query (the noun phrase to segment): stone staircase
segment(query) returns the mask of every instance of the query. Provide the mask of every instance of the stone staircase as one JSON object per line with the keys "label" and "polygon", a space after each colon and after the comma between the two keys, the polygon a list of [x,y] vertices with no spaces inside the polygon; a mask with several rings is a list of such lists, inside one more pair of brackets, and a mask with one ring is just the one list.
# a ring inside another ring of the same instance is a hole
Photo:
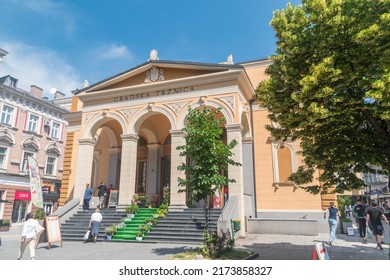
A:
{"label": "stone staircase", "polygon": [[[158,222],[153,228],[144,240],[151,242],[181,243],[194,244],[203,244],[203,239],[202,235],[204,231],[205,221],[203,209],[195,208],[188,208],[181,212],[169,212],[164,218],[160,218]],[[95,209],[85,210],[81,209],[61,225],[62,241],[83,241],[83,237],[88,228],[90,217]],[[118,210],[114,208],[103,208],[101,212],[103,220],[100,226],[99,233],[97,241],[101,241],[106,240],[106,235],[104,231],[106,227],[113,224],[117,225],[121,222],[122,218],[127,217],[126,212]],[[118,237],[114,235],[112,240],[134,240],[133,235],[136,231],[132,228],[131,224],[128,224],[128,229],[121,229],[117,231]],[[217,221],[223,209],[210,209],[209,222],[209,230],[217,230]],[[137,219],[133,220],[134,226],[138,227],[138,223],[135,225]],[[125,236],[125,239],[119,236]]]}
{"label": "stone staircase", "polygon": [[[203,243],[203,239],[202,235],[204,231],[205,223],[205,219],[203,209],[197,208],[188,208],[181,212],[170,212],[156,224],[149,234],[146,240],[159,242],[180,243],[200,244]],[[217,230],[217,221],[223,209],[210,209],[209,222],[209,230]]]}
{"label": "stone staircase", "polygon": [[[61,225],[61,233],[63,241],[83,241],[83,237],[88,229],[89,221],[94,209],[86,210],[82,210],[81,207],[79,211],[62,224]],[[122,218],[127,216],[124,211],[118,211],[114,208],[104,208],[100,210],[103,217],[103,220],[100,225],[98,238],[97,241],[105,240],[105,228],[110,225],[115,224],[115,225],[120,223]]]}

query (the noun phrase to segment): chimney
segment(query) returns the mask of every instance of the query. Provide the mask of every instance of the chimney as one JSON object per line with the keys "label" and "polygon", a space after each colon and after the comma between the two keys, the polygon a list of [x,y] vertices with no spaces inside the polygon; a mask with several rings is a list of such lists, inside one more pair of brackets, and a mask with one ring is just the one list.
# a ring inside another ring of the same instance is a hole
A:
{"label": "chimney", "polygon": [[54,97],[54,99],[60,99],[65,97],[65,94],[59,91],[56,91]]}
{"label": "chimney", "polygon": [[30,94],[36,97],[41,98],[42,98],[43,90],[43,89],[38,87],[34,85],[31,85],[30,88]]}

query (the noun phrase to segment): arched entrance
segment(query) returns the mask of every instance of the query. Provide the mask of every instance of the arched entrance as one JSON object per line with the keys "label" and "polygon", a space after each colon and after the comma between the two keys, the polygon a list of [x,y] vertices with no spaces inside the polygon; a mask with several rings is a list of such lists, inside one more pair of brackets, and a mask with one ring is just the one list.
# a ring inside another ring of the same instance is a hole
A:
{"label": "arched entrance", "polygon": [[153,205],[157,206],[162,199],[163,187],[170,185],[170,134],[171,124],[167,117],[163,113],[149,112],[142,117],[137,123],[135,127],[138,128],[137,158],[136,169],[136,179],[135,192],[136,194],[147,195],[147,200]]}

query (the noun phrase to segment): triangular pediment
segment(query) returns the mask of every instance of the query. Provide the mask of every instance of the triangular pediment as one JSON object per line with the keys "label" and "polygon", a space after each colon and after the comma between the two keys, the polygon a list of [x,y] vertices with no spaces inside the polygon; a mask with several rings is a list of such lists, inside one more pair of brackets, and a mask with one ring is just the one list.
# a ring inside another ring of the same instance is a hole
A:
{"label": "triangular pediment", "polygon": [[225,72],[240,69],[243,67],[237,65],[215,64],[207,64],[195,63],[155,61],[146,63],[112,77],[93,85],[88,88],[83,90],[87,93],[90,93],[98,91],[113,90],[123,88],[130,88],[145,85],[184,79],[194,77],[206,76],[211,74]]}

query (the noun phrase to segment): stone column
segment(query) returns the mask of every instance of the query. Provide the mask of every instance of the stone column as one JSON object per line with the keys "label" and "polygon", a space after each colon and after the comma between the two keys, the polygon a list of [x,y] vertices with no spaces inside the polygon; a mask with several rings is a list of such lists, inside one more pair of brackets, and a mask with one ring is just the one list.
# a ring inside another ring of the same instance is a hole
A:
{"label": "stone column", "polygon": [[119,194],[118,204],[121,205],[129,204],[133,198],[134,193],[135,195],[136,172],[137,150],[138,135],[134,134],[127,134],[122,136],[122,146],[121,165],[120,169]]}
{"label": "stone column", "polygon": [[[241,222],[241,229],[240,233],[244,235],[244,222],[245,218],[244,205],[244,187],[243,166],[238,166],[228,165],[228,175],[229,179],[233,179],[237,182],[233,183],[229,183],[229,196],[236,196],[238,200],[239,214]],[[230,158],[236,162],[243,164],[242,135],[242,126],[239,124],[232,124],[230,125],[226,125],[227,135],[227,140],[229,144],[234,138],[237,142],[237,145],[231,150],[234,155]]]}
{"label": "stone column", "polygon": [[118,161],[121,150],[120,148],[110,148],[109,151],[110,155],[109,162],[109,176],[107,184],[108,187],[110,185],[108,184],[113,184],[113,186],[117,188],[117,183],[118,165]]}
{"label": "stone column", "polygon": [[150,144],[146,147],[148,147],[147,168],[147,184],[146,191],[148,198],[148,200],[152,199],[153,195],[158,194],[158,170],[159,162],[158,164],[159,158],[159,151],[160,145],[158,144]]}
{"label": "stone column", "polygon": [[184,134],[182,130],[171,130],[171,171],[170,192],[170,203],[169,210],[177,211],[181,211],[185,208],[187,208],[186,201],[186,192],[178,193],[179,190],[184,188],[182,186],[179,189],[178,178],[185,178],[185,171],[180,171],[176,168],[187,160],[179,155],[180,151],[175,148],[181,146],[185,144]]}
{"label": "stone column", "polygon": [[86,183],[91,184],[91,180],[92,170],[94,151],[95,141],[92,139],[79,139],[79,141],[77,167],[75,179],[74,193],[73,198],[80,198],[80,204],[82,204],[83,200]]}

